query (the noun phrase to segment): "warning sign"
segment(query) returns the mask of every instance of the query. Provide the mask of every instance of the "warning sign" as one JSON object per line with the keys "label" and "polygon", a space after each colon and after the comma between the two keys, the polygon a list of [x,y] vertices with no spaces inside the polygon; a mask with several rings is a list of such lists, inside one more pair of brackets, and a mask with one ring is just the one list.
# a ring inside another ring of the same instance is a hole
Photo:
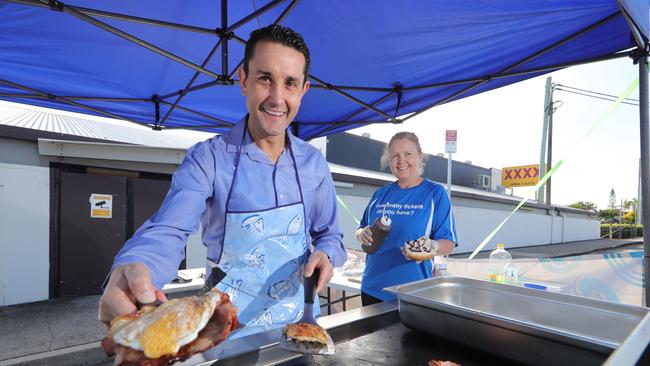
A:
{"label": "warning sign", "polygon": [[113,202],[112,195],[102,194],[91,194],[89,199],[90,205],[90,218],[103,218],[108,219],[112,218],[112,204]]}
{"label": "warning sign", "polygon": [[506,167],[502,169],[502,176],[501,185],[508,188],[527,186],[533,186],[537,184],[539,180],[539,165],[525,165],[527,166]]}
{"label": "warning sign", "polygon": [[445,152],[448,153],[456,153],[457,151],[457,130],[446,130],[445,139]]}

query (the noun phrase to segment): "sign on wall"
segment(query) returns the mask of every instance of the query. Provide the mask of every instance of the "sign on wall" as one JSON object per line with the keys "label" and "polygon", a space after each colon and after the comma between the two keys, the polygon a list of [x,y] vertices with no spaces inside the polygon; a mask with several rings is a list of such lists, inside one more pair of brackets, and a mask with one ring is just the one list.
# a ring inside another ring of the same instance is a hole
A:
{"label": "sign on wall", "polygon": [[502,169],[502,178],[501,185],[507,188],[527,186],[533,186],[537,184],[539,180],[539,165],[527,165],[525,166],[506,167]]}
{"label": "sign on wall", "polygon": [[112,204],[113,202],[112,195],[100,194],[92,193],[89,199],[90,205],[90,218],[103,218],[108,219],[112,218]]}

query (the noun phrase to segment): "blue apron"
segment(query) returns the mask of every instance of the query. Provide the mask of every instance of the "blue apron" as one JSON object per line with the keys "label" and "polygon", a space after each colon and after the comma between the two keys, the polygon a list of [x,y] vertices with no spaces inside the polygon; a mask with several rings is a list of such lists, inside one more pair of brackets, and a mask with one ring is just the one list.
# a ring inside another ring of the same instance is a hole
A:
{"label": "blue apron", "polygon": [[[285,325],[299,320],[303,314],[304,296],[303,284],[304,267],[309,255],[302,190],[295,159],[288,136],[286,136],[288,149],[292,160],[300,195],[300,201],[292,204],[272,207],[256,211],[229,211],[229,203],[236,181],[242,146],[247,132],[245,127],[237,152],[234,172],[226,202],[224,239],[221,256],[218,260],[218,265],[227,275],[216,287],[230,296],[231,301],[238,309],[238,321],[246,326],[232,333],[231,339]],[[313,314],[319,314],[318,302],[316,300]],[[208,267],[215,262],[212,258],[208,258]],[[207,268],[207,274],[212,270]]]}

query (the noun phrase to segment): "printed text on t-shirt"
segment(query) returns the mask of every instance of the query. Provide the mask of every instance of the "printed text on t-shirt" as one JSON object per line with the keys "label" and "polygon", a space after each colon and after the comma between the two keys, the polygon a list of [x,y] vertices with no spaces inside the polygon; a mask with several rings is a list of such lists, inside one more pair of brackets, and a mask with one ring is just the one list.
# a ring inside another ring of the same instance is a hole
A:
{"label": "printed text on t-shirt", "polygon": [[388,203],[376,204],[376,212],[379,216],[384,214],[389,215],[409,216],[415,214],[416,210],[421,210],[424,208],[423,204],[408,204]]}

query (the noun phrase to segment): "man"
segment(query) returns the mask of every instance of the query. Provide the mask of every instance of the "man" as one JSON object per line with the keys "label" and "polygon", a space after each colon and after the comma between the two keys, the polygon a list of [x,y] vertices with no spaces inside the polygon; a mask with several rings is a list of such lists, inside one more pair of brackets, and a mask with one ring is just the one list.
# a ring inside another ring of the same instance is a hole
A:
{"label": "man", "polygon": [[[311,85],[307,79],[310,60],[308,49],[301,36],[289,28],[273,25],[253,32],[246,46],[243,67],[238,70],[242,93],[246,98],[247,116],[227,133],[192,146],[173,177],[170,189],[158,212],[142,225],[116,256],[110,277],[99,305],[99,319],[106,324],[115,316],[133,312],[137,304],[166,299],[159,289],[175,278],[187,237],[198,229],[199,219],[203,227],[202,239],[207,248],[208,263],[219,266],[227,275],[216,287],[228,294],[239,310],[238,319],[249,328],[267,329],[272,326],[297,320],[301,314],[303,305],[302,276],[309,277],[317,267],[320,271],[316,289],[321,289],[332,277],[333,266],[340,266],[347,260],[338,226],[335,191],[326,161],[316,149],[290,134],[287,128],[298,112],[301,100]],[[310,243],[315,247],[309,256]]]}

